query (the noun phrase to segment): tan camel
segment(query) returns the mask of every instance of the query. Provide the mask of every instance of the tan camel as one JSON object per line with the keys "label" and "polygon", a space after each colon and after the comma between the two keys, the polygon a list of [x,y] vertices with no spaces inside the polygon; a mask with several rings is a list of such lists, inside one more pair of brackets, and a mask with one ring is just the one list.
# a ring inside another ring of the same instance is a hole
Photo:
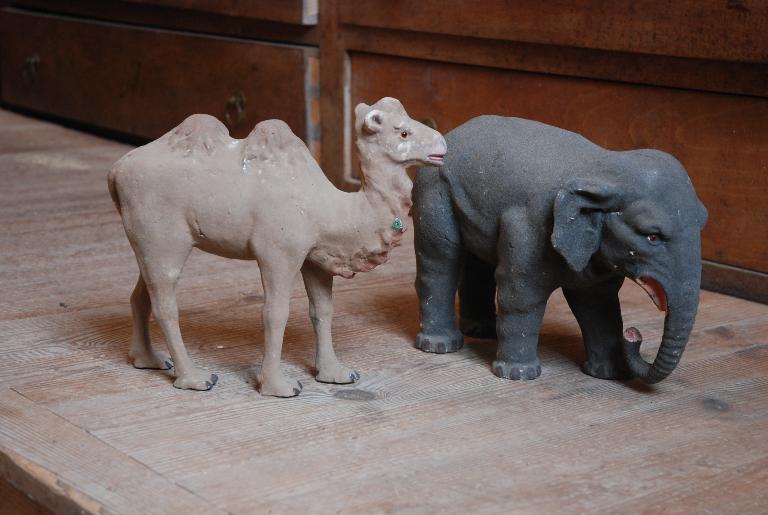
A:
{"label": "tan camel", "polygon": [[[176,369],[175,388],[209,390],[219,377],[196,367],[189,357],[179,331],[176,284],[192,247],[229,258],[258,260],[265,296],[263,314],[265,349],[261,380],[261,394],[283,397],[297,396],[303,386],[281,373],[280,362],[291,288],[301,272],[310,303],[309,313],[315,330],[317,381],[341,384],[356,382],[360,375],[340,362],[334,352],[331,333],[333,275],[348,278],[386,262],[391,247],[399,243],[411,201],[412,184],[405,170],[409,165],[441,165],[447,146],[441,134],[409,118],[399,100],[385,97],[372,106],[361,104],[355,108],[357,145],[364,179],[362,188],[356,193],[341,192],[329,182],[303,142],[280,120],[261,121],[243,141],[231,138],[223,123],[208,115],[193,115],[164,136],[123,156],[111,169],[108,176],[109,188],[138,261],[140,274],[131,298],[133,329],[129,356],[136,368]],[[165,336],[171,357],[152,348],[147,325],[151,311]]]}

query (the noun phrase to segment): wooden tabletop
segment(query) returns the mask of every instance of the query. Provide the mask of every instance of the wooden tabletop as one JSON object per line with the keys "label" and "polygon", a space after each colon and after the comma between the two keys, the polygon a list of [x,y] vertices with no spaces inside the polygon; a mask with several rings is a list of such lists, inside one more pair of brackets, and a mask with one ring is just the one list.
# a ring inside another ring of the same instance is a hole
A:
{"label": "wooden tabletop", "polygon": [[[703,291],[696,326],[680,367],[665,381],[653,387],[594,379],[579,372],[584,353],[576,323],[559,291],[551,298],[541,334],[542,377],[529,383],[497,379],[489,370],[496,343],[471,339],[459,353],[433,356],[412,348],[418,322],[412,232],[386,265],[350,280],[336,278],[334,336],[339,357],[362,373],[360,383],[348,386],[326,385],[312,380],[313,339],[306,297],[299,283],[294,288],[283,359],[285,370],[305,385],[299,398],[281,399],[260,396],[253,381],[262,356],[262,290],[256,263],[226,260],[196,251],[189,261],[179,287],[182,332],[194,361],[221,377],[209,393],[173,389],[171,372],[135,370],[126,361],[131,316],[128,299],[137,275],[136,263],[107,190],[106,171],[130,147],[0,110],[0,479],[57,513],[369,513],[764,512],[768,504],[768,306]],[[639,287],[627,284],[621,292],[626,326],[636,325],[645,336],[644,353],[654,353],[664,319]],[[152,337],[162,346],[162,336],[153,324]]]}

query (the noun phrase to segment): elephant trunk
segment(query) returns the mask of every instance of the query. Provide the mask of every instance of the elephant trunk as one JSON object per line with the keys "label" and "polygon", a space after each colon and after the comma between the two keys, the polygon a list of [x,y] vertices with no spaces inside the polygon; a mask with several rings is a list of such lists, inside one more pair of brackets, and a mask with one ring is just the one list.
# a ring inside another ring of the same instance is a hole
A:
{"label": "elephant trunk", "polygon": [[687,281],[682,293],[667,300],[667,312],[664,325],[664,331],[659,349],[653,363],[647,363],[640,355],[640,347],[642,339],[639,331],[634,327],[627,329],[624,333],[624,350],[628,366],[635,377],[648,384],[657,383],[664,379],[675,369],[679,362],[686,346],[693,327],[699,300],[700,272]]}

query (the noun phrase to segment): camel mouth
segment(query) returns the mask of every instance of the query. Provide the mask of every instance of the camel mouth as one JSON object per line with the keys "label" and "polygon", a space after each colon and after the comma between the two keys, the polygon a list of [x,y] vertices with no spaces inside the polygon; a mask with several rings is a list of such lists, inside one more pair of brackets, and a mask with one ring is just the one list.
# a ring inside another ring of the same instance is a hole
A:
{"label": "camel mouth", "polygon": [[643,276],[633,279],[633,281],[646,291],[646,292],[659,310],[666,312],[668,308],[667,297],[665,290],[659,281],[647,276]]}
{"label": "camel mouth", "polygon": [[427,156],[427,161],[439,164],[443,164],[444,160],[444,154],[431,154]]}

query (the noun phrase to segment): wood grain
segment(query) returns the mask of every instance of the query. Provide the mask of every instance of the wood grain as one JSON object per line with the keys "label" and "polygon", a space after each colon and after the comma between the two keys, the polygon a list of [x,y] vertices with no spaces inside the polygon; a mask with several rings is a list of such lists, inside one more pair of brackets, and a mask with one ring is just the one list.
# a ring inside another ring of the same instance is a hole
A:
{"label": "wood grain", "polygon": [[385,95],[399,97],[413,119],[433,118],[441,132],[446,132],[478,114],[495,114],[530,118],[578,132],[595,142],[610,149],[658,148],[676,156],[688,170],[700,197],[711,213],[703,235],[703,255],[707,259],[764,273],[768,271],[768,206],[763,202],[768,183],[768,99],[724,95],[509,71],[355,53],[352,57],[351,106],[361,101],[371,102]]}
{"label": "wood grain", "polygon": [[[105,187],[107,165],[130,148],[0,111],[0,169],[6,186],[0,190],[0,284],[0,476],[57,514],[78,506],[87,512],[130,513],[315,513],[684,512],[759,512],[764,507],[768,420],[768,306],[702,291],[699,316],[681,365],[667,381],[653,387],[593,379],[578,370],[584,356],[577,325],[560,293],[553,294],[545,316],[540,349],[544,372],[535,382],[521,383],[498,379],[488,370],[495,351],[494,341],[469,340],[460,353],[430,356],[412,348],[418,325],[411,230],[385,266],[335,284],[334,340],[340,358],[362,372],[361,382],[351,386],[323,385],[312,380],[313,343],[306,298],[299,283],[293,288],[283,361],[288,374],[304,382],[304,392],[293,400],[260,397],[254,386],[255,365],[262,359],[262,294],[256,265],[193,252],[179,286],[182,332],[195,362],[221,375],[220,383],[209,393],[175,390],[169,372],[135,370],[125,361],[130,327],[128,298],[138,270]],[[642,290],[629,284],[621,292],[625,324],[638,326],[645,336],[644,353],[654,352],[664,322]],[[162,344],[159,332],[152,326],[155,343]]]}
{"label": "wood grain", "polygon": [[[274,118],[285,120],[295,133],[303,138],[307,137],[305,60],[316,55],[316,50],[308,47],[277,45],[129,27],[7,10],[2,13],[2,36],[4,40],[2,88],[3,100],[10,104],[145,138],[159,137],[192,113],[207,113],[226,121],[234,137],[245,137],[259,120]],[[242,118],[231,100],[239,95],[244,99]],[[38,64],[31,68],[28,59],[36,59]]]}
{"label": "wood grain", "polygon": [[[174,512],[185,513],[201,513],[205,507],[215,513],[222,513],[195,496],[83,431],[11,390],[2,390],[0,394],[0,429],[1,453],[11,456],[21,454],[24,458],[14,458],[14,465],[23,467],[29,476],[34,476],[40,483],[38,496],[45,502],[52,503],[51,497],[57,496],[73,501],[79,508],[88,513],[112,510],[121,512],[162,513]],[[88,484],[87,494],[79,489],[80,484]],[[62,511],[56,506],[48,506],[53,511]],[[48,473],[53,469],[57,474]]]}
{"label": "wood grain", "polygon": [[403,0],[380,2],[376,0],[357,0],[341,3],[340,20],[346,24],[483,38],[694,58],[733,61],[764,62],[768,59],[768,4],[760,0],[684,0],[672,1],[642,0],[630,2],[622,1],[560,0],[546,2],[531,0],[486,0],[481,7],[461,0],[425,0],[418,2]]}

